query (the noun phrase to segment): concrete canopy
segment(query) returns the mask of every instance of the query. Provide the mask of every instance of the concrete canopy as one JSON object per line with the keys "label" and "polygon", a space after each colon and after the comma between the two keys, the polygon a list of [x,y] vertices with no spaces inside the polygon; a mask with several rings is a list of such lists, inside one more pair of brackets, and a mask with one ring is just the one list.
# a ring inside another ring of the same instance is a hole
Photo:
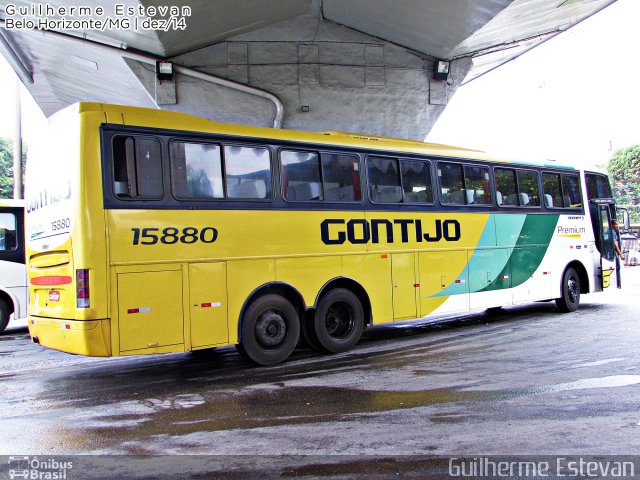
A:
{"label": "concrete canopy", "polygon": [[[0,0],[0,48],[47,116],[76,101],[95,101],[171,109],[197,114],[214,120],[272,126],[278,110],[269,95],[277,96],[283,107],[282,127],[311,130],[337,129],[420,139],[426,135],[459,85],[509,60],[599,11],[616,0],[189,0],[123,0],[119,4],[102,0],[50,0],[45,4],[54,10],[33,11],[34,2]],[[169,29],[142,29],[121,23],[101,31],[93,27],[69,30],[63,24],[48,24],[48,32],[16,28],[16,20],[66,20],[111,19],[143,22],[146,18],[169,20],[174,12],[176,20],[184,19],[184,24],[168,24]],[[166,57],[184,68],[169,82],[156,80],[154,60]],[[438,58],[452,61],[450,74],[446,81],[433,80],[433,63]],[[69,11],[71,5],[89,7],[84,11]],[[268,95],[257,95],[251,89],[268,91]],[[250,90],[236,89],[236,85],[248,85]],[[230,81],[221,86],[214,78]]]}

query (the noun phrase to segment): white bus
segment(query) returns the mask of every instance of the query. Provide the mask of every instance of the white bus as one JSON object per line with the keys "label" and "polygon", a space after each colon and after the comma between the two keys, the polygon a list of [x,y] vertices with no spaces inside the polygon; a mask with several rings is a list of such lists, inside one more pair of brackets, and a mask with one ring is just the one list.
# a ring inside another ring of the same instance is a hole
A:
{"label": "white bus", "polygon": [[27,280],[25,266],[24,235],[24,201],[0,199],[0,332],[4,331],[7,326],[12,315],[14,320],[26,318],[27,314]]}

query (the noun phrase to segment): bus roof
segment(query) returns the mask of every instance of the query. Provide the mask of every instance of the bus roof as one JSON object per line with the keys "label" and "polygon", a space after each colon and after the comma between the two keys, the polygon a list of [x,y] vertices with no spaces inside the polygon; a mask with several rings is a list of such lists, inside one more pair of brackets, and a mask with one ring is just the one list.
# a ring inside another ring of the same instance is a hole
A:
{"label": "bus roof", "polygon": [[513,161],[492,157],[483,151],[462,147],[357,133],[336,131],[314,132],[222,123],[189,114],[179,112],[109,104],[82,102],[67,108],[77,109],[78,113],[100,111],[105,112],[107,120],[115,118],[115,123],[135,126],[181,130],[256,138],[279,140],[293,142],[322,144],[403,153],[411,153],[441,157],[463,158],[472,160],[493,161],[559,168],[575,169],[569,166],[536,162]]}

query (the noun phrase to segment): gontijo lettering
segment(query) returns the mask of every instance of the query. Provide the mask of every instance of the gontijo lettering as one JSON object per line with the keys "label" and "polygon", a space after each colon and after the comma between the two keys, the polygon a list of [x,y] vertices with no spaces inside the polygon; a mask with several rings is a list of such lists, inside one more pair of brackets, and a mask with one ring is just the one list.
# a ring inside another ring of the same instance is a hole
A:
{"label": "gontijo lettering", "polygon": [[325,219],[321,224],[321,237],[324,244],[331,245],[339,245],[347,241],[352,244],[381,243],[408,243],[410,238],[416,242],[439,242],[443,240],[449,242],[459,241],[461,237],[461,229],[459,221],[452,219],[443,220],[437,219],[431,224],[426,225],[419,219],[396,219],[392,221],[385,219],[373,219],[369,221],[362,219],[354,219],[347,221],[343,219]]}

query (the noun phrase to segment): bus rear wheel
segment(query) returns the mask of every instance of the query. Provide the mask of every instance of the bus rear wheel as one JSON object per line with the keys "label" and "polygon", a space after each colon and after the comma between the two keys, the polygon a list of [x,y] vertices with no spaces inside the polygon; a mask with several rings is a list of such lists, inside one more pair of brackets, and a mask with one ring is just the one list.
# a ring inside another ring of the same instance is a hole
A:
{"label": "bus rear wheel", "polygon": [[11,312],[8,304],[4,300],[0,299],[0,333],[2,333],[8,324]]}
{"label": "bus rear wheel", "polygon": [[270,365],[282,362],[288,358],[295,348],[299,339],[300,329],[299,316],[295,307],[286,298],[272,294],[260,297],[251,303],[242,317],[241,332],[241,340],[238,351],[253,362],[262,365]]}
{"label": "bus rear wheel", "polygon": [[321,298],[316,310],[313,325],[314,340],[326,351],[334,353],[343,352],[352,348],[360,339],[364,326],[364,311],[361,303],[357,296],[348,289],[338,288],[329,292]]}
{"label": "bus rear wheel", "polygon": [[570,267],[565,270],[563,276],[561,292],[561,297],[556,299],[556,304],[559,310],[563,312],[572,312],[577,310],[579,305],[581,288],[579,275],[574,268]]}

